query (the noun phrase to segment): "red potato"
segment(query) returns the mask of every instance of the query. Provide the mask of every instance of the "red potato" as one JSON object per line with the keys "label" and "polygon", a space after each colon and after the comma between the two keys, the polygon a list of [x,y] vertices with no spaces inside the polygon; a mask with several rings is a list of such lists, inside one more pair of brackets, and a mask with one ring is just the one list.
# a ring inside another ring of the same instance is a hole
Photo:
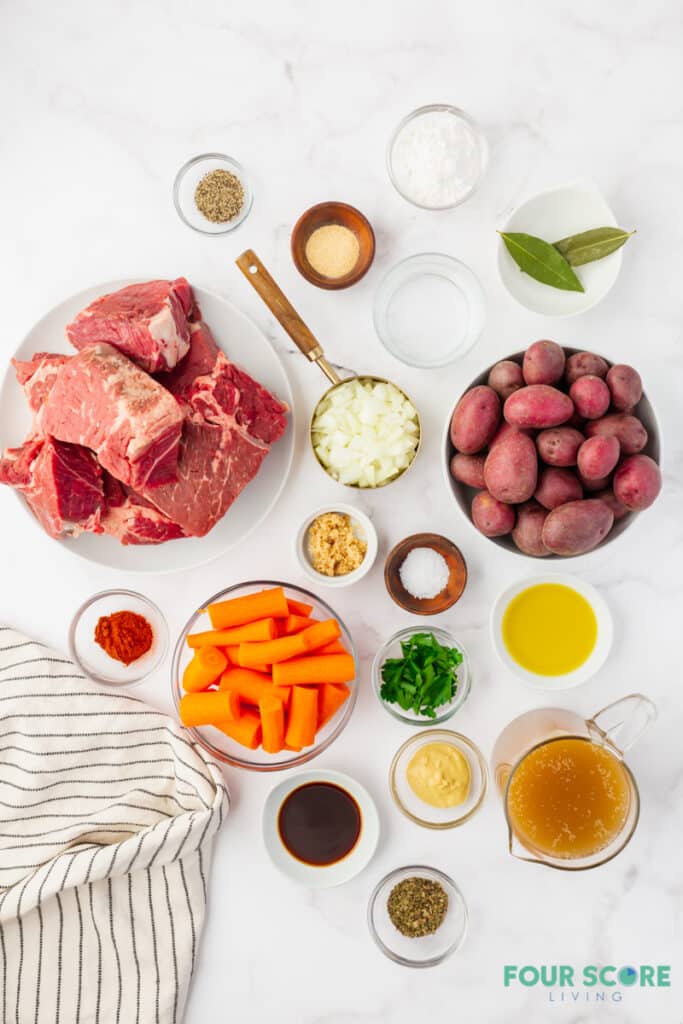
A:
{"label": "red potato", "polygon": [[484,471],[485,455],[467,455],[460,453],[456,453],[451,460],[450,467],[453,478],[457,481],[474,488],[481,490],[485,488]]}
{"label": "red potato", "polygon": [[494,436],[491,440],[489,446],[489,450],[492,448],[505,438],[512,434],[523,433],[531,437],[531,432],[526,430],[522,430],[519,428],[511,425],[504,420],[502,420]]}
{"label": "red potato", "polygon": [[588,375],[592,375],[601,378],[605,378],[608,371],[608,364],[603,358],[593,353],[585,352],[580,352],[569,356],[566,363],[565,376],[566,382],[570,387],[578,378]]}
{"label": "red potato", "polygon": [[596,498],[606,503],[613,513],[615,523],[629,513],[629,509],[616,497],[611,489],[605,489],[594,495]]}
{"label": "red potato", "polygon": [[551,511],[545,520],[542,531],[542,542],[553,553],[569,557],[582,554],[593,549],[604,540],[613,525],[614,515],[606,503],[597,499],[586,499],[567,503]]}
{"label": "red potato", "polygon": [[512,539],[518,549],[525,554],[535,557],[544,557],[550,554],[549,549],[542,542],[542,530],[548,511],[536,502],[532,500],[517,507],[517,520],[512,532]]}
{"label": "red potato", "polygon": [[515,524],[516,514],[512,505],[504,503],[494,498],[489,492],[484,490],[475,495],[471,507],[472,520],[479,531],[487,537],[496,537],[510,533]]}
{"label": "red potato", "polygon": [[659,467],[650,457],[641,454],[637,454],[629,457],[618,467],[614,475],[613,484],[614,496],[631,511],[641,511],[651,506],[661,491],[661,473]]}
{"label": "red potato", "polygon": [[515,391],[524,385],[524,380],[521,366],[512,360],[503,360],[493,366],[488,377],[487,383],[500,397],[504,401]]}
{"label": "red potato", "polygon": [[642,397],[643,391],[641,377],[633,367],[625,364],[616,364],[610,368],[607,374],[606,381],[611,394],[611,402],[614,408],[620,411],[628,412],[636,406]]}
{"label": "red potato", "polygon": [[610,391],[605,381],[594,375],[586,375],[581,377],[572,384],[569,391],[569,395],[573,402],[577,414],[585,419],[592,420],[597,419],[604,415],[609,408],[611,399]]}
{"label": "red potato", "polygon": [[620,444],[616,437],[596,435],[587,439],[578,450],[577,464],[579,472],[582,478],[591,481],[596,481],[610,476],[620,458]]}
{"label": "red potato", "polygon": [[565,503],[583,498],[583,490],[575,473],[568,469],[550,467],[541,470],[536,491],[534,495],[537,502],[547,510],[551,510]]}
{"label": "red potato", "polygon": [[525,382],[529,385],[552,385],[562,378],[565,368],[565,354],[563,348],[554,341],[546,340],[540,340],[530,345],[524,354],[522,370]]}
{"label": "red potato", "polygon": [[648,434],[642,423],[633,415],[625,413],[613,413],[599,419],[589,422],[585,429],[587,436],[615,436],[619,442],[622,454],[629,455],[638,453],[644,448],[648,440]]}
{"label": "red potato", "polygon": [[455,448],[463,454],[475,454],[487,446],[495,433],[500,419],[501,405],[499,397],[493,389],[485,385],[479,385],[466,392],[459,401],[453,414],[450,431],[451,440]]}
{"label": "red potato", "polygon": [[520,431],[515,431],[510,433],[491,448],[485,462],[484,473],[487,490],[497,500],[510,504],[514,504],[526,501],[531,498],[536,488],[538,469],[538,464],[535,444],[528,435]]}
{"label": "red potato", "polygon": [[509,424],[523,428],[536,428],[543,429],[561,425],[571,418],[574,412],[574,406],[570,397],[557,389],[548,385],[529,385],[513,393],[505,402],[503,411],[505,419]]}
{"label": "red potato", "polygon": [[536,443],[540,457],[545,463],[554,466],[564,467],[576,465],[578,451],[585,440],[584,435],[577,429],[565,426],[542,430],[536,437]]}
{"label": "red potato", "polygon": [[579,479],[584,491],[592,494],[606,489],[611,484],[610,476],[592,479],[583,477],[579,473]]}

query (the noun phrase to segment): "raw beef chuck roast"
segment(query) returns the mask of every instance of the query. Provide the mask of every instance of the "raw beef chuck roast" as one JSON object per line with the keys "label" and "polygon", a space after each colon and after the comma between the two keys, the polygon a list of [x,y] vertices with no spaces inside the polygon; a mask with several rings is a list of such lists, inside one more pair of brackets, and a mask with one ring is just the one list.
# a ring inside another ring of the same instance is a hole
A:
{"label": "raw beef chuck roast", "polygon": [[164,484],[174,478],[184,416],[176,400],[157,382],[109,344],[96,344],[86,348],[62,366],[47,398],[39,410],[36,422],[40,431],[64,441],[83,445],[94,450],[102,466],[118,479],[134,488]]}
{"label": "raw beef chuck roast", "polygon": [[288,407],[227,358],[200,317],[189,283],[183,278],[133,285],[94,301],[67,327],[67,336],[79,351],[72,356],[40,352],[30,360],[12,362],[34,417],[33,427],[23,447],[7,450],[0,461],[0,481],[18,489],[48,533],[54,536],[75,535],[84,531],[109,534],[124,544],[155,544],[188,536],[201,537],[211,530],[258,472],[271,447],[286,430]]}
{"label": "raw beef chuck roast", "polygon": [[66,329],[67,339],[79,350],[93,343],[106,342],[119,350],[149,373],[173,369],[186,354],[189,347],[189,333],[188,318],[192,312],[194,304],[191,288],[184,277],[171,282],[162,280],[128,286],[116,292],[100,297],[78,315]]}

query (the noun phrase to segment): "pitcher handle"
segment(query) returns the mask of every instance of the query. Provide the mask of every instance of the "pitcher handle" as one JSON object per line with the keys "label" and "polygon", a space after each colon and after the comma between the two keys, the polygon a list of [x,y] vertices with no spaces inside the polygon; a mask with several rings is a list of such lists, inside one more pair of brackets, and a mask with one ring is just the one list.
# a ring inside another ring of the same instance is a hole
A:
{"label": "pitcher handle", "polygon": [[656,718],[657,712],[655,704],[643,694],[631,694],[606,706],[595,714],[586,723],[590,734],[599,742],[606,743],[620,755],[629,750]]}

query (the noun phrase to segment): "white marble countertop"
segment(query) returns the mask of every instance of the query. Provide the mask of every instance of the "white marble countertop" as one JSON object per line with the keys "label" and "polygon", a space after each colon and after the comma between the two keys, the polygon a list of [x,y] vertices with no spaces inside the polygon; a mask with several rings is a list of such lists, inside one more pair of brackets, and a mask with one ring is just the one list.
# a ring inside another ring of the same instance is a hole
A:
{"label": "white marble countertop", "polygon": [[[254,247],[339,364],[391,376],[411,392],[423,415],[426,443],[413,472],[402,482],[358,501],[375,519],[381,541],[379,565],[359,586],[328,594],[353,631],[362,659],[360,696],[348,729],[315,764],[350,772],[371,790],[380,808],[384,836],[372,865],[344,888],[314,893],[292,886],[269,865],[260,838],[260,811],[275,777],[226,771],[234,806],[217,843],[207,924],[187,1012],[188,1024],[220,1019],[240,1024],[408,1024],[431,1016],[474,1023],[612,1020],[677,1024],[681,1021],[681,794],[680,631],[682,588],[681,291],[681,20],[674,0],[640,0],[606,11],[588,0],[452,3],[443,0],[316,3],[127,2],[108,7],[79,0],[5,0],[0,12],[0,88],[5,99],[0,148],[4,197],[0,252],[3,299],[2,355],[5,361],[33,322],[61,299],[100,280],[181,274],[230,298],[264,328],[290,373],[298,407],[307,414],[323,386],[242,279],[232,261],[245,247]],[[476,678],[470,698],[453,723],[489,752],[500,729],[521,710],[545,703],[498,666],[487,636],[488,611],[499,588],[537,567],[477,537],[456,510],[441,478],[440,437],[447,412],[465,385],[483,366],[539,337],[600,351],[639,367],[662,426],[665,484],[661,500],[616,543],[571,565],[605,594],[617,624],[615,649],[600,675],[560,701],[586,714],[638,688],[657,701],[661,717],[629,758],[642,790],[642,821],[630,846],[607,867],[573,876],[517,862],[508,856],[501,807],[492,793],[481,813],[462,829],[437,835],[407,823],[391,803],[386,779],[390,757],[408,733],[377,704],[368,678],[371,657],[380,639],[411,621],[385,595],[381,558],[400,537],[417,530],[441,531],[463,547],[471,573],[465,596],[442,620],[470,649]],[[321,473],[306,448],[302,415],[294,468],[276,510],[242,548],[195,572],[139,579],[89,566],[40,534],[7,490],[0,493],[2,579],[0,617],[62,648],[75,606],[97,589],[124,584],[140,588],[162,605],[174,635],[193,607],[218,588],[262,574],[306,584],[290,551],[290,535],[312,501],[349,497]],[[548,321],[517,307],[500,286],[495,269],[495,228],[509,209],[535,190],[587,175],[596,180],[624,227],[638,227],[615,288],[600,306],[574,320]],[[472,265],[487,293],[487,324],[478,344],[461,363],[441,371],[414,372],[386,355],[373,330],[370,305],[381,275],[399,259],[421,251],[445,251]],[[489,172],[479,191],[459,210],[434,214],[413,209],[392,190],[383,164],[386,140],[397,119],[419,104],[440,101],[457,103],[479,120],[491,145]],[[461,885],[470,909],[470,931],[461,953],[430,972],[412,972],[389,963],[373,946],[364,920],[369,892],[387,869],[420,861],[443,868]],[[307,206],[330,197],[351,202],[366,212],[377,232],[376,264],[360,285],[340,294],[317,291],[298,275],[288,254],[291,225]],[[170,203],[173,175],[187,157],[213,148],[233,154],[252,170],[257,187],[253,213],[234,235],[210,239],[190,232]],[[619,1001],[549,1003],[547,989],[503,986],[503,964],[672,964],[672,988],[625,989]],[[171,708],[167,665],[137,692],[161,708]]]}

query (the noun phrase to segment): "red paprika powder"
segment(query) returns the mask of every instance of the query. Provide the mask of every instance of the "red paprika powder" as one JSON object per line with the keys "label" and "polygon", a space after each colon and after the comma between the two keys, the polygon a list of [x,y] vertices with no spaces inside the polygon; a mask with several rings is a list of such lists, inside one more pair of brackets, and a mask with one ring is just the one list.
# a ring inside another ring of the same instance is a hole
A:
{"label": "red paprika powder", "polygon": [[152,627],[143,615],[125,610],[115,612],[108,616],[100,617],[95,628],[95,640],[110,657],[121,662],[127,666],[141,657],[150,650],[153,642],[153,634]]}

